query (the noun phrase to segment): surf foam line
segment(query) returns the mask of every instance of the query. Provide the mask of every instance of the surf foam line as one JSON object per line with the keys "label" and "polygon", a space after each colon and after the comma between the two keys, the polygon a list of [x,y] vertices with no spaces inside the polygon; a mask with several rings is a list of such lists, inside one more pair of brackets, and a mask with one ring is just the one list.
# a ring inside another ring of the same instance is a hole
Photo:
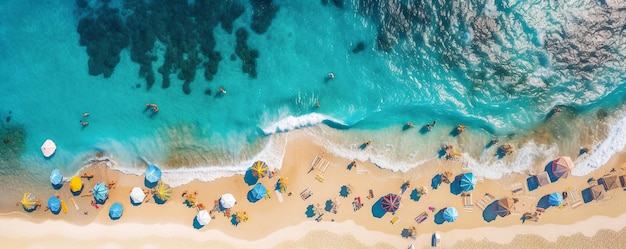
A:
{"label": "surf foam line", "polygon": [[591,173],[601,166],[606,164],[612,156],[618,153],[624,149],[626,145],[626,112],[622,112],[620,116],[614,124],[610,126],[606,139],[595,144],[589,154],[585,154],[573,162],[575,166],[572,170],[572,175],[579,176],[583,176]]}
{"label": "surf foam line", "polygon": [[[219,178],[232,176],[238,174],[243,175],[250,166],[255,162],[259,160],[266,162],[270,169],[281,169],[284,156],[286,150],[287,138],[286,134],[276,134],[271,137],[269,141],[259,153],[247,160],[243,160],[230,165],[193,165],[181,167],[174,169],[168,169],[166,165],[161,165],[162,175],[162,180],[173,187],[181,186],[195,180],[206,182],[212,181]],[[111,169],[120,171],[124,174],[135,175],[144,175],[146,167],[138,165],[128,166],[124,166],[112,155],[104,155],[106,156],[88,158],[80,169],[75,173],[78,174],[87,167],[95,163],[104,163]],[[151,162],[142,157],[142,162],[160,164],[157,162]]]}
{"label": "surf foam line", "polygon": [[326,122],[330,122],[345,126],[342,121],[332,118],[332,117],[317,113],[312,113],[304,115],[295,117],[295,116],[290,115],[262,129],[265,135],[269,135],[307,127],[314,126]]}

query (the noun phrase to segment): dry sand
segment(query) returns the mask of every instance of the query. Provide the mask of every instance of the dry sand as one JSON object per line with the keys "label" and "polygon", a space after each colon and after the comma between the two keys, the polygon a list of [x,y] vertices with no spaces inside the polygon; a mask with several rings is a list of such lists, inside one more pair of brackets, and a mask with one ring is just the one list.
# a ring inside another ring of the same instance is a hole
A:
{"label": "dry sand", "polygon": [[[463,208],[462,197],[451,193],[451,185],[443,183],[436,190],[430,187],[433,176],[448,170],[457,175],[463,172],[460,162],[437,159],[406,172],[393,172],[379,168],[368,162],[357,162],[357,168],[348,169],[351,160],[335,157],[314,143],[301,132],[295,131],[288,134],[288,143],[282,167],[273,178],[259,179],[269,189],[273,189],[280,175],[287,177],[290,184],[280,204],[274,191],[270,192],[271,197],[251,204],[245,197],[251,188],[240,175],[204,182],[195,181],[174,189],[172,198],[162,205],[152,201],[136,206],[131,205],[128,195],[132,187],[145,185],[143,176],[125,175],[110,169],[103,162],[83,169],[95,175],[94,179],[86,180],[83,195],[98,182],[118,181],[115,188],[111,190],[108,201],[97,209],[90,205],[92,197],[74,197],[81,210],[75,210],[68,200],[71,196],[67,184],[60,190],[43,190],[34,193],[41,198],[58,192],[70,209],[69,213],[56,215],[39,210],[27,214],[17,205],[14,212],[1,214],[0,238],[3,242],[0,248],[82,248],[86,245],[104,248],[169,248],[175,246],[189,248],[249,248],[316,248],[323,247],[356,248],[370,247],[381,248],[404,248],[413,243],[417,248],[428,247],[433,231],[441,232],[445,246],[496,247],[500,244],[524,242],[529,247],[542,247],[565,237],[593,236],[600,231],[601,242],[624,248],[624,230],[626,207],[620,204],[626,201],[626,193],[619,188],[608,192],[605,200],[583,204],[574,209],[568,205],[548,208],[538,222],[526,221],[523,225],[519,217],[525,212],[534,212],[538,199],[550,193],[573,189],[578,193],[589,186],[586,180],[591,176],[598,178],[616,168],[616,175],[624,174],[621,164],[626,161],[625,154],[614,156],[609,163],[588,176],[567,178],[529,192],[525,183],[529,175],[519,174],[509,175],[495,181],[481,179],[472,193],[475,206],[471,211]],[[215,200],[225,193],[232,193],[238,201],[232,211],[246,211],[250,218],[236,226],[221,213],[207,225],[199,229],[193,229],[193,220],[197,210],[184,205],[183,191],[198,192],[198,202],[211,209]],[[512,195],[510,186],[521,182],[526,190],[514,196],[520,200],[511,215],[486,222],[481,209],[476,204],[488,193],[497,199]],[[373,217],[372,206],[380,197],[388,193],[400,194],[403,198],[401,206],[395,214],[387,213],[380,218]],[[316,222],[313,217],[307,218],[307,207],[318,204],[323,208],[328,200],[339,200],[338,213],[325,212],[322,222]],[[453,206],[460,212],[457,222],[437,224],[433,222],[436,212],[427,211],[430,205],[438,209]],[[117,200],[124,205],[124,214],[120,220],[110,220],[107,209]],[[309,173],[312,159],[318,154],[330,163],[324,173],[317,169]],[[410,198],[411,190],[425,185],[430,191],[416,202]],[[402,232],[412,226],[417,227],[417,237],[404,239]],[[354,192],[344,199],[339,194],[342,186],[348,184],[353,187]],[[429,219],[418,225],[413,219],[425,210],[429,215]],[[365,206],[355,212],[351,203],[355,197],[360,197]],[[308,200],[302,200],[298,194],[307,187],[314,193]],[[400,186],[407,180],[412,184],[403,195]],[[588,239],[579,243],[600,243],[595,239]],[[373,190],[375,198],[367,199],[369,189]],[[324,178],[323,183],[314,178],[318,174]],[[607,233],[613,233],[613,241],[607,240]],[[396,216],[400,218],[394,225],[390,221]]]}

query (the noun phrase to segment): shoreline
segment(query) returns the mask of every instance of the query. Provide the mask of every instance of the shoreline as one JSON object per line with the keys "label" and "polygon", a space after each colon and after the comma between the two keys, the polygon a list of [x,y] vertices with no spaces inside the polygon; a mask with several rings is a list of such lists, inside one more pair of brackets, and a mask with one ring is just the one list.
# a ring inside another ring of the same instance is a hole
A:
{"label": "shoreline", "polygon": [[[72,228],[87,228],[107,233],[120,227],[127,228],[137,227],[146,232],[144,237],[157,236],[162,230],[149,232],[152,224],[160,224],[159,228],[171,232],[162,234],[165,238],[178,231],[192,231],[187,235],[176,236],[198,242],[191,223],[197,211],[184,205],[181,193],[186,190],[199,192],[198,201],[210,209],[212,202],[225,193],[232,193],[238,201],[232,211],[246,211],[250,216],[250,220],[235,226],[220,213],[206,227],[195,231],[203,237],[222,238],[226,236],[230,238],[223,246],[244,247],[269,239],[276,244],[268,247],[279,247],[292,241],[307,240],[311,234],[319,234],[326,231],[342,238],[348,233],[367,247],[384,247],[383,241],[395,249],[405,247],[412,243],[418,247],[427,245],[433,232],[440,231],[445,245],[453,245],[472,238],[478,242],[485,240],[506,243],[521,235],[559,228],[559,233],[551,233],[547,240],[575,234],[579,228],[587,229],[585,235],[601,231],[607,223],[598,221],[615,220],[626,221],[626,210],[615,208],[603,208],[608,204],[626,200],[622,190],[611,190],[609,200],[584,204],[574,209],[564,206],[547,210],[538,223],[528,221],[520,225],[519,215],[526,211],[532,211],[540,196],[571,187],[579,191],[588,186],[585,177],[571,176],[517,197],[522,200],[516,206],[515,214],[486,221],[476,209],[472,212],[464,211],[460,196],[452,194],[445,183],[423,196],[417,201],[411,200],[409,193],[400,194],[400,187],[404,181],[410,180],[413,188],[430,185],[432,176],[449,170],[456,175],[462,173],[461,162],[442,159],[433,160],[406,172],[397,172],[381,168],[370,162],[357,161],[357,169],[347,170],[350,160],[337,157],[299,132],[290,132],[288,136],[282,167],[277,170],[277,177],[259,179],[269,189],[281,175],[289,178],[290,185],[287,192],[293,192],[293,196],[283,195],[284,202],[278,202],[275,196],[253,203],[244,199],[251,186],[245,182],[242,175],[219,178],[209,182],[193,181],[187,184],[173,188],[172,198],[164,204],[158,205],[153,201],[136,206],[129,205],[128,193],[133,186],[143,186],[143,176],[124,174],[101,163],[85,167],[82,172],[94,173],[94,179],[86,181],[83,193],[88,192],[95,182],[117,180],[116,187],[109,193],[109,200],[97,210],[88,204],[91,198],[74,197],[81,209],[55,215],[37,210],[31,213],[25,213],[14,207],[16,212],[0,214],[3,224],[15,224],[2,228],[16,227],[24,230],[15,229],[1,233],[5,239],[10,240],[31,229],[33,224],[48,228],[38,233],[23,236],[37,241],[61,235],[52,233],[57,226],[67,226],[67,229],[58,229],[57,234]],[[511,195],[510,185],[524,181],[529,175],[523,174],[510,174],[496,180],[485,179],[480,181],[473,191],[475,204],[485,192],[499,198]],[[393,214],[388,213],[379,218],[373,217],[372,204],[385,193],[397,193],[403,197],[402,205],[395,215],[400,218],[397,224],[389,224]],[[448,206],[456,207],[459,211],[459,220],[453,223],[434,224],[433,217],[418,225],[412,218],[426,210],[426,206],[434,206],[438,209]],[[319,224],[305,214],[309,207],[317,203],[324,204],[328,199],[339,202],[337,215],[326,211],[323,219]],[[626,154],[622,151],[589,176],[600,177],[612,168],[619,169],[617,174],[625,174],[619,165],[626,161]],[[115,201],[121,202],[125,208],[123,217],[115,222],[108,217],[108,208]],[[315,155],[320,155],[331,164],[325,171],[307,172]],[[365,206],[361,210],[353,211],[349,201],[358,196],[362,197]],[[410,226],[418,227],[416,239],[402,238],[401,233]],[[347,184],[354,185],[354,193],[345,198],[339,197],[340,187]],[[41,191],[51,193],[59,192],[63,201],[71,197],[66,185],[57,191],[50,189]],[[306,188],[311,188],[314,193],[309,200],[302,200],[297,193]],[[497,235],[485,236],[486,232],[507,227],[506,236],[499,229]],[[374,189],[375,197],[370,200],[365,198],[368,188]],[[616,231],[624,228],[614,222],[610,229]],[[44,204],[46,195],[36,194]],[[316,179],[315,175],[323,175],[323,182]],[[292,236],[288,239],[283,237],[286,233]],[[88,215],[81,214],[83,210],[89,211]]]}

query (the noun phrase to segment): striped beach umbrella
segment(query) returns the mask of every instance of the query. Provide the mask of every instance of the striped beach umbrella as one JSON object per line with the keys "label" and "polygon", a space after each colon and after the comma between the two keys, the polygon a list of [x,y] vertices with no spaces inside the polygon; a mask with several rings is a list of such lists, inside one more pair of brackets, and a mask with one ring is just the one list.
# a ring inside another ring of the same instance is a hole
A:
{"label": "striped beach umbrella", "polygon": [[59,169],[55,169],[51,172],[50,176],[50,180],[52,185],[57,185],[61,184],[62,180],[63,180],[63,176],[60,171]]}
{"label": "striped beach umbrella", "polygon": [[469,172],[471,173],[465,173],[461,175],[460,182],[460,186],[463,191],[469,191],[473,190],[477,182],[477,179],[474,177],[473,173]]}
{"label": "striped beach umbrella", "polygon": [[250,189],[249,196],[251,197],[250,200],[254,202],[255,202],[263,198],[264,198],[267,193],[267,190],[263,184],[259,183],[255,185],[251,191]]}
{"label": "striped beach umbrella", "polygon": [[24,193],[23,197],[21,201],[21,204],[24,209],[28,211],[32,211],[32,210],[36,209],[37,205],[37,198],[31,193]]}
{"label": "striped beach umbrella", "polygon": [[158,166],[154,165],[155,164],[150,164],[146,170],[145,174],[145,178],[148,182],[152,183],[156,183],[157,182],[161,179],[162,173]]}
{"label": "striped beach umbrella", "polygon": [[270,170],[269,169],[266,163],[262,161],[256,161],[251,167],[250,169],[255,177],[260,178],[258,179],[262,178],[268,174],[266,173]]}
{"label": "striped beach umbrella", "polygon": [[91,191],[97,203],[104,203],[108,197],[109,190],[107,186],[106,186],[104,182],[98,182],[92,189]]}
{"label": "striped beach umbrella", "polygon": [[559,206],[563,202],[563,198],[561,194],[556,192],[552,193],[548,196],[548,203],[552,206]]}
{"label": "striped beach umbrella", "polygon": [[394,212],[398,209],[400,205],[401,197],[395,194],[390,194],[389,194],[383,197],[382,196],[381,204],[383,209],[388,212]]}
{"label": "striped beach umbrella", "polygon": [[573,163],[570,157],[559,157],[552,162],[551,168],[553,175],[559,178],[564,177],[562,178],[567,178],[569,175],[573,167]]}
{"label": "striped beach umbrella", "polygon": [[162,201],[166,201],[171,197],[172,191],[171,187],[169,185],[162,182],[159,182],[158,186],[157,184],[157,190],[155,194],[156,194],[157,198],[161,200]]}
{"label": "striped beach umbrella", "polygon": [[54,214],[58,214],[60,210],[61,206],[61,203],[59,199],[55,196],[51,196],[48,201],[48,207]]}
{"label": "striped beach umbrella", "polygon": [[123,212],[123,207],[121,203],[120,202],[116,202],[112,204],[109,210],[109,215],[112,220],[116,220],[120,218],[122,216]]}
{"label": "striped beach umbrella", "polygon": [[456,208],[452,207],[447,207],[444,211],[443,216],[444,220],[445,220],[448,222],[455,222],[458,217],[458,212]]}

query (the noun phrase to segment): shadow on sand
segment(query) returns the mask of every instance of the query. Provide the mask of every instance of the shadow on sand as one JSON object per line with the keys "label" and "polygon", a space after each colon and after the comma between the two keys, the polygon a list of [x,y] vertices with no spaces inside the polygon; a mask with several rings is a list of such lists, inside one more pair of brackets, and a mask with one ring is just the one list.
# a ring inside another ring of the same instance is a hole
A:
{"label": "shadow on sand", "polygon": [[381,218],[388,212],[384,210],[381,203],[382,203],[382,198],[380,198],[377,202],[372,205],[372,215],[377,218]]}

